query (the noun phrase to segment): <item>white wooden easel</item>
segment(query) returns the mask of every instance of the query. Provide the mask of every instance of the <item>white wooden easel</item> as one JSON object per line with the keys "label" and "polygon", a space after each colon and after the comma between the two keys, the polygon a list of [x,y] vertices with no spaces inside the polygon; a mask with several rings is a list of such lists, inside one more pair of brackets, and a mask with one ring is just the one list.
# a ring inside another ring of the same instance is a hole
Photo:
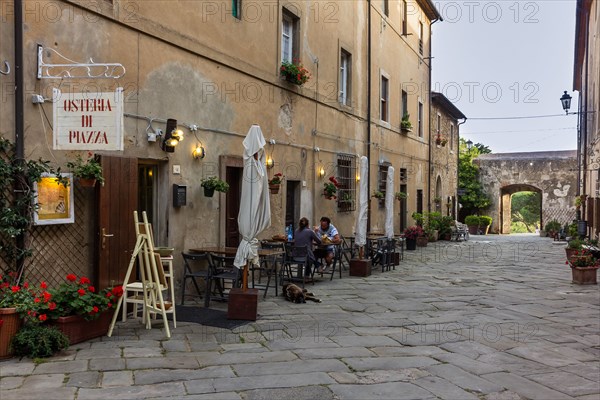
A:
{"label": "white wooden easel", "polygon": [[[151,234],[151,228],[148,222],[146,212],[142,212],[143,220],[143,224],[139,223],[137,211],[134,211],[134,222],[136,229],[136,242],[126,274],[123,284],[124,290],[129,282],[135,263],[137,257],[139,260],[140,272],[142,283],[142,290],[144,303],[143,316],[143,320],[146,324],[146,329],[151,329],[150,313],[156,313],[161,315],[163,320],[165,331],[168,338],[171,338],[162,292],[166,285],[163,266],[159,254],[154,253],[154,246]],[[124,307],[123,302],[123,296],[118,301],[109,329],[107,336],[111,336],[117,319],[119,315],[120,307]]]}

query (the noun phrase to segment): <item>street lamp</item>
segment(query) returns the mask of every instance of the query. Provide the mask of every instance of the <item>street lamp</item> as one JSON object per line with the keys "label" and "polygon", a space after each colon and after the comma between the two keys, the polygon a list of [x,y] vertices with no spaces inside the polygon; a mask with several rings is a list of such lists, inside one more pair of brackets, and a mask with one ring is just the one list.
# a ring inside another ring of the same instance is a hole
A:
{"label": "street lamp", "polygon": [[568,91],[564,91],[564,93],[560,99],[562,104],[562,106],[565,111],[567,115],[570,113],[568,112],[570,108],[571,102],[572,97],[566,92]]}
{"label": "street lamp", "polygon": [[473,142],[470,140],[469,140],[466,142],[467,148],[469,151],[471,150],[473,146]]}

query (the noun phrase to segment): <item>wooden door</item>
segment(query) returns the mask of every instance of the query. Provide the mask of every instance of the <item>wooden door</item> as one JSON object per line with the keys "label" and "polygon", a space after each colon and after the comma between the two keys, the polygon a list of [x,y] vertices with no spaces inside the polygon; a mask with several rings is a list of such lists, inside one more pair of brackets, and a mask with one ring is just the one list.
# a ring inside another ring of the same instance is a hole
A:
{"label": "wooden door", "polygon": [[128,268],[135,241],[135,232],[133,214],[137,207],[138,174],[137,159],[116,157],[102,156],[101,161],[105,182],[104,186],[100,186],[98,190],[98,207],[97,214],[98,220],[96,236],[97,240],[97,269],[98,285],[100,289],[122,283]]}
{"label": "wooden door", "polygon": [[299,210],[300,182],[288,180],[286,183],[286,200],[285,223],[285,227],[292,225],[294,231],[297,227],[298,222],[300,218],[299,215]]}
{"label": "wooden door", "polygon": [[230,186],[230,188],[226,195],[226,230],[225,245],[228,247],[238,247],[240,241],[240,237],[237,218],[238,219],[241,195],[241,178],[243,174],[243,168],[238,167],[226,166],[226,181]]}

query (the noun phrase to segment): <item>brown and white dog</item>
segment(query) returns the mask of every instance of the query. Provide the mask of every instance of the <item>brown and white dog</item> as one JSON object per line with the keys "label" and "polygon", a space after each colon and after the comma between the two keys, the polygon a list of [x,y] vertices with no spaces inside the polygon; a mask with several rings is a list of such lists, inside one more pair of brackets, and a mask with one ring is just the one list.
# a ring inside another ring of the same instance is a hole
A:
{"label": "brown and white dog", "polygon": [[322,301],[320,299],[316,298],[314,294],[309,292],[305,289],[303,289],[296,285],[292,283],[288,283],[283,285],[283,296],[289,301],[296,303],[306,303],[306,299],[307,300],[313,301],[319,303]]}

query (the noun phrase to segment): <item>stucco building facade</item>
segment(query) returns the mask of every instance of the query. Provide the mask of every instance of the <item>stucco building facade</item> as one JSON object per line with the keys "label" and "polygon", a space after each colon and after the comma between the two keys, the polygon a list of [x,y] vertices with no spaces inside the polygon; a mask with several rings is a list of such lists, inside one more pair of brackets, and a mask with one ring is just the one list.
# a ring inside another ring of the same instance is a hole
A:
{"label": "stucco building facade", "polygon": [[597,239],[600,226],[600,100],[600,6],[598,0],[577,0],[576,21],[574,67],[573,90],[579,91],[579,109],[574,111],[579,112],[578,162],[580,175],[578,193],[588,195],[583,205],[581,219],[587,221],[589,235]]}
{"label": "stucco building facade", "polygon": [[[358,157],[366,154],[371,162],[369,179],[371,192],[382,186],[389,166],[395,167],[396,191],[402,184],[409,195],[404,214],[428,208],[430,201],[430,133],[431,25],[441,17],[429,0],[406,1],[264,2],[246,0],[178,3],[166,1],[86,2],[66,1],[23,1],[23,23],[24,129],[15,136],[15,54],[12,1],[2,1],[0,28],[0,58],[14,67],[11,73],[1,76],[3,102],[0,111],[0,133],[12,141],[22,136],[26,159],[48,159],[56,167],[90,151],[101,160],[107,182],[91,190],[74,185],[75,223],[34,227],[31,237],[34,256],[29,262],[38,275],[65,271],[89,274],[105,286],[123,278],[133,246],[133,210],[146,211],[155,231],[156,243],[176,248],[176,252],[207,245],[238,245],[237,218],[242,176],[242,141],[252,123],[260,125],[267,141],[266,155],[274,161],[268,177],[280,172],[286,177],[278,195],[271,195],[272,226],[261,235],[267,239],[305,215],[314,225],[323,214],[329,216],[341,232],[349,236],[354,230]],[[76,92],[92,98],[114,93],[122,87],[122,150],[108,150],[91,146],[72,150],[56,148],[55,107]],[[300,62],[310,73],[309,81],[300,86],[283,80],[280,73],[282,61]],[[201,179],[215,175],[231,184],[229,193],[204,198]],[[185,138],[170,152],[163,151],[168,118],[175,119]],[[371,199],[370,230],[383,231],[384,208]],[[342,185],[337,201],[323,198],[323,183],[334,175]],[[122,65],[111,74],[92,79],[85,68],[70,66],[92,63],[92,76],[99,64]],[[399,129],[402,115],[409,114],[413,129],[408,134]],[[185,194],[185,205],[174,205],[174,185]],[[411,223],[396,213],[394,224],[397,231]],[[193,158],[193,151],[202,146],[205,158]],[[444,181],[444,190],[457,186]],[[447,171],[448,179],[456,173]]]}

